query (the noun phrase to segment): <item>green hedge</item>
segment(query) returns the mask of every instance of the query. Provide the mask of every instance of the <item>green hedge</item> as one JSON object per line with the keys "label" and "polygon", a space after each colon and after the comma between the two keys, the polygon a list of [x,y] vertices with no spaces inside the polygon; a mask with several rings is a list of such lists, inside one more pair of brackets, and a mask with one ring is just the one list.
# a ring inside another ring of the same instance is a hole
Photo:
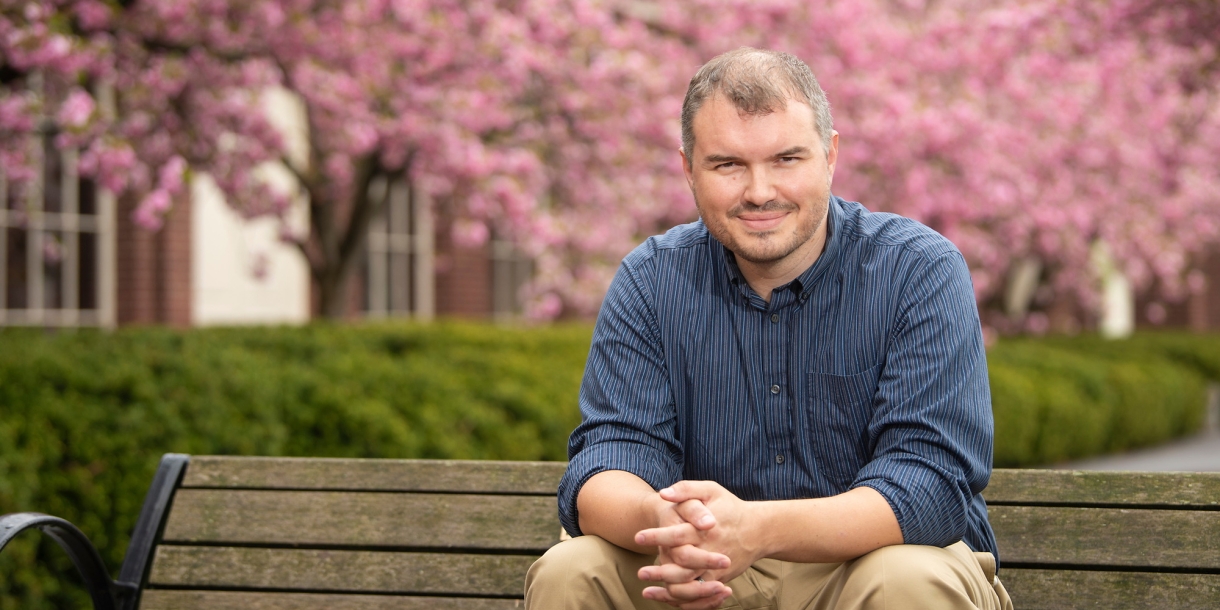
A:
{"label": "green hedge", "polygon": [[[566,438],[579,419],[575,397],[591,334],[587,325],[517,330],[470,324],[439,324],[427,326],[384,325],[200,330],[130,329],[107,335],[85,332],[48,336],[36,331],[0,331],[0,513],[34,510],[63,516],[77,524],[95,541],[115,573],[159,456],[164,453],[564,460]],[[51,544],[20,541],[0,554],[0,609],[90,608],[77,588],[60,589],[58,581],[29,566],[48,563],[61,572],[70,571],[66,558]],[[32,531],[21,538],[38,539]]]}
{"label": "green hedge", "polygon": [[[567,435],[578,421],[576,394],[589,342],[589,325],[518,329],[454,322],[429,325],[382,324],[203,330],[127,329],[110,334],[86,331],[59,333],[13,329],[0,330],[0,513],[33,510],[64,516],[80,526],[97,544],[115,573],[157,461],[162,453],[564,460]],[[1088,338],[1001,341],[989,353],[997,431],[997,466],[1036,465],[1156,443],[1197,429],[1202,418],[1205,379],[1220,379],[1220,339],[1182,335],[1145,335],[1117,343]],[[0,610],[90,607],[80,589],[61,584],[70,566],[58,548],[29,532],[0,554]]]}
{"label": "green hedge", "polygon": [[999,467],[1035,466],[1149,446],[1199,430],[1205,415],[1207,380],[1220,380],[1220,336],[1148,333],[1118,342],[1091,337],[1002,340],[988,354],[996,433],[994,464]]}

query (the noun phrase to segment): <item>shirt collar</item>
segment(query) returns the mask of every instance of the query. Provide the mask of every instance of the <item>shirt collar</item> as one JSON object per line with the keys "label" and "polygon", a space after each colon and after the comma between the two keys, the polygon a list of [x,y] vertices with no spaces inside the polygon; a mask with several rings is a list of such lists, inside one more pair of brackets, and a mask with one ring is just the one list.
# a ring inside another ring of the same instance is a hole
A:
{"label": "shirt collar", "polygon": [[843,200],[831,194],[828,202],[827,231],[826,242],[822,253],[816,261],[790,284],[793,290],[802,292],[802,296],[822,278],[828,270],[835,266],[835,261],[839,253],[843,239],[842,235],[846,212],[843,208]]}
{"label": "shirt collar", "polygon": [[[780,290],[790,289],[795,292],[801,292],[805,289],[814,285],[828,269],[832,267],[840,249],[841,236],[845,213],[842,207],[842,200],[831,194],[828,204],[826,243],[822,253],[810,267],[790,283],[775,289]],[[728,279],[745,295],[749,295],[751,290],[735,259],[734,254],[712,237],[712,241],[718,244],[723,255]]]}

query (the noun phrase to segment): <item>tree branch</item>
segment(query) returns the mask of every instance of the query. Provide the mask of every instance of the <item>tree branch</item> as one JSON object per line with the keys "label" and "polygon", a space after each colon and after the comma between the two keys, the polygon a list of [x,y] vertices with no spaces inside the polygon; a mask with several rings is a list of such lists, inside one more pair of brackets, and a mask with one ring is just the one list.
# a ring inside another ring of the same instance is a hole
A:
{"label": "tree branch", "polygon": [[312,182],[309,176],[299,170],[286,154],[280,156],[280,161],[298,182],[302,189],[308,191]]}
{"label": "tree branch", "polygon": [[237,63],[254,58],[265,58],[266,54],[241,52],[234,50],[220,51],[203,42],[192,44],[184,44],[171,42],[158,39],[140,38],[141,45],[147,50],[153,53],[161,53],[185,56],[195,49],[202,48],[208,55],[229,63]]}

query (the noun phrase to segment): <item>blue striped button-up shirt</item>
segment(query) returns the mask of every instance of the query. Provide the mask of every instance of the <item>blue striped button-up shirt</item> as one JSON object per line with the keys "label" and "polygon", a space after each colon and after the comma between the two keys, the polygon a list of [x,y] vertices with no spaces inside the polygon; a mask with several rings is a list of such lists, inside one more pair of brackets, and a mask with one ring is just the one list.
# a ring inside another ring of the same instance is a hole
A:
{"label": "blue striped button-up shirt", "polygon": [[680,480],[714,480],[746,501],[827,497],[864,485],[878,491],[892,506],[906,543],[944,546],[963,539],[973,550],[997,552],[981,494],[990,476],[993,433],[985,355],[970,276],[964,258],[951,242],[917,222],[831,197],[826,250],[812,266],[792,282],[773,291],[769,304],[748,286],[730,254],[698,221],[649,239],[625,258],[602,304],[580,393],[583,421],[569,439],[569,466],[559,488],[560,519],[571,534],[580,535],[575,498],[586,479],[603,470],[632,472],[659,490]]}

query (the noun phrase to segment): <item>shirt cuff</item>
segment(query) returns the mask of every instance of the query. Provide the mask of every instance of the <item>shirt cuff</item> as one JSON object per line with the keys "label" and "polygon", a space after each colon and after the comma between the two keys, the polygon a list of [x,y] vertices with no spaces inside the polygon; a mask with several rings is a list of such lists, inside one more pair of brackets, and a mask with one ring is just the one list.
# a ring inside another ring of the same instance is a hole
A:
{"label": "shirt cuff", "polygon": [[580,490],[589,478],[603,471],[616,470],[626,471],[641,478],[656,490],[669,486],[681,480],[681,469],[675,460],[666,453],[648,445],[637,443],[603,443],[586,447],[571,459],[559,485],[558,493],[559,517],[564,528],[572,537],[583,535],[579,527],[579,518],[576,501]]}
{"label": "shirt cuff", "polygon": [[904,543],[944,547],[963,539],[967,526],[967,511],[970,495],[963,496],[962,487],[952,483],[953,478],[949,474],[927,464],[889,464],[882,467],[865,466],[851,488],[866,487],[874,489],[886,499],[894,513],[903,535]]}

